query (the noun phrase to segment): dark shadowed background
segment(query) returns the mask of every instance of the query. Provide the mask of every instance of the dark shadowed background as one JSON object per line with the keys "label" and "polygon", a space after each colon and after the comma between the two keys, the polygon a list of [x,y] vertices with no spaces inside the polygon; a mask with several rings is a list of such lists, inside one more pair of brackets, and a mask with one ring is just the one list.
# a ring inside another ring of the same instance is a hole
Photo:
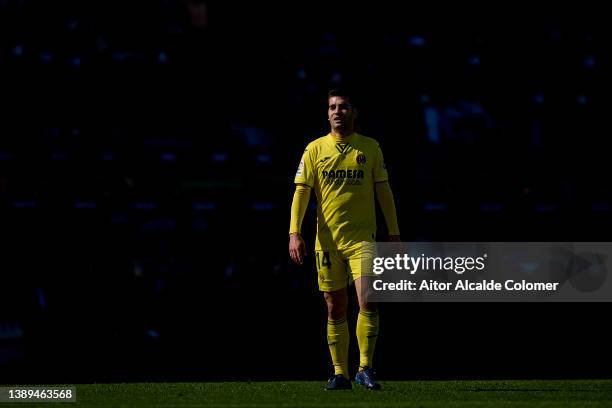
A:
{"label": "dark shadowed background", "polygon": [[[169,0],[118,2],[60,2],[0,0],[0,278],[0,382],[59,382],[292,378],[324,379],[331,369],[325,339],[325,306],[316,286],[313,258],[302,268],[289,264],[287,238],[294,174],[304,147],[311,140],[326,133],[326,93],[332,87],[345,86],[355,90],[361,132],[380,141],[388,165],[403,241],[610,241],[612,202],[608,153],[610,95],[605,72],[610,72],[609,27],[599,22],[596,11],[574,10],[558,15],[551,10],[467,10],[437,5],[427,10],[374,3],[321,5],[298,2],[285,5]],[[567,378],[610,377],[609,304],[413,304],[382,304],[381,332],[375,361],[381,378]],[[313,202],[304,222],[304,235],[312,251],[315,218]],[[379,222],[379,238],[385,238],[384,223]]]}

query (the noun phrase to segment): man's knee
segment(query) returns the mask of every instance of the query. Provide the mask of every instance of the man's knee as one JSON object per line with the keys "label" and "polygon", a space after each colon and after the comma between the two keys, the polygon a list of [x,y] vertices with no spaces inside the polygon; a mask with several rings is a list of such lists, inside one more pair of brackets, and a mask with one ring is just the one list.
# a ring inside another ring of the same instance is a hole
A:
{"label": "man's knee", "polygon": [[375,312],[378,310],[377,303],[373,302],[363,302],[358,306],[360,306],[360,310],[368,312]]}
{"label": "man's knee", "polygon": [[338,320],[343,318],[346,317],[347,311],[347,309],[345,305],[336,304],[332,303],[328,303],[327,307],[328,309],[328,318],[331,320]]}
{"label": "man's knee", "polygon": [[327,292],[324,295],[327,306],[328,314],[328,318],[332,320],[338,320],[342,318],[346,317],[347,311],[347,299],[346,292],[342,293],[342,291],[339,292],[341,293]]}

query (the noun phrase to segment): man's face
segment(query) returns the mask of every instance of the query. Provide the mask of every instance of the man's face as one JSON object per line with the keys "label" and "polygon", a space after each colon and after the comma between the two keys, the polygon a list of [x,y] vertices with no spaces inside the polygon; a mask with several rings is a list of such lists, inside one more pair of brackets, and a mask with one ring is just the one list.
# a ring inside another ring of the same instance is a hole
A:
{"label": "man's face", "polygon": [[355,113],[348,99],[340,96],[333,96],[328,99],[328,119],[333,130],[342,130],[353,127],[354,117],[355,119]]}

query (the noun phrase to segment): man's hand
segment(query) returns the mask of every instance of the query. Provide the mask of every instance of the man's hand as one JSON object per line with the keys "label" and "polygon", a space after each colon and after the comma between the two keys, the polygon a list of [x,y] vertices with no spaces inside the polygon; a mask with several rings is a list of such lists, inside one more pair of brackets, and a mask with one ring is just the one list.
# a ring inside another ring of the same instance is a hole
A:
{"label": "man's hand", "polygon": [[391,250],[396,254],[400,254],[404,252],[401,243],[400,235],[389,235],[388,238],[388,242],[392,244],[388,246],[390,250]]}
{"label": "man's hand", "polygon": [[298,265],[302,265],[307,254],[306,250],[306,246],[304,241],[301,236],[297,233],[291,233],[289,239],[289,254],[292,260]]}

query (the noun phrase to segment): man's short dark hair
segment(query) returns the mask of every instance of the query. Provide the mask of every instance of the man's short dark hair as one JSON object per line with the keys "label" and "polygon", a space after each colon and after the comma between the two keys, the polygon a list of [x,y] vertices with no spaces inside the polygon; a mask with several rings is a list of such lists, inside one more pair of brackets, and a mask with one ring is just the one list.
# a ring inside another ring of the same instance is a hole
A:
{"label": "man's short dark hair", "polygon": [[337,88],[330,90],[328,93],[328,100],[332,97],[342,97],[347,99],[350,101],[351,105],[354,105],[354,97],[353,93],[348,90],[344,88]]}

